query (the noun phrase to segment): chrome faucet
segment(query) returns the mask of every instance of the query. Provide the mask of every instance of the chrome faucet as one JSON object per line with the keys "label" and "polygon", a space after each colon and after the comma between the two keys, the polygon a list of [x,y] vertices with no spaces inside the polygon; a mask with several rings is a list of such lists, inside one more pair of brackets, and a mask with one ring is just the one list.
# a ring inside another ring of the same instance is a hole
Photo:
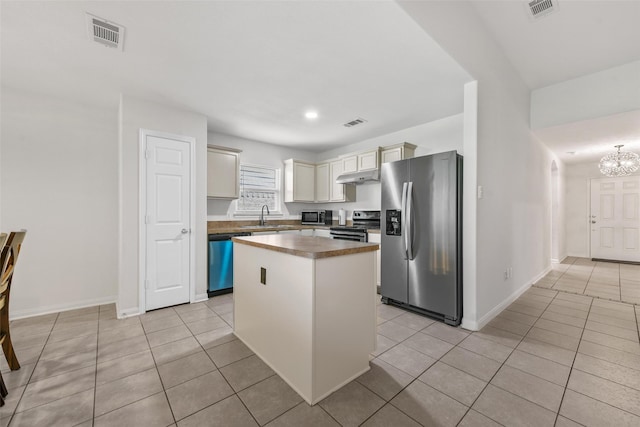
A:
{"label": "chrome faucet", "polygon": [[264,218],[264,208],[268,209],[267,210],[267,215],[271,214],[270,213],[268,206],[266,204],[262,206],[261,211],[259,223],[260,226],[262,226],[266,225],[266,222]]}

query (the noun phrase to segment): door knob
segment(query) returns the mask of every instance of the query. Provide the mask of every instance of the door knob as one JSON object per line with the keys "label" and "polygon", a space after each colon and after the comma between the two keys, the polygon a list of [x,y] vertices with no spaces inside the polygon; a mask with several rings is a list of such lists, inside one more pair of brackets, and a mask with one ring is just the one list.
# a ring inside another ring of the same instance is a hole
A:
{"label": "door knob", "polygon": [[182,229],[181,232],[182,234],[186,234],[188,233],[188,229]]}

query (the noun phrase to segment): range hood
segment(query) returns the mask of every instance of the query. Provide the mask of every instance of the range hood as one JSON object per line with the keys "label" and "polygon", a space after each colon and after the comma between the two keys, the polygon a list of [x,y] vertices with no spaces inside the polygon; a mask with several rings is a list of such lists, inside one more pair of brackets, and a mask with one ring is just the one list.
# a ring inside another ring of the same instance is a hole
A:
{"label": "range hood", "polygon": [[373,170],[364,171],[345,173],[340,175],[336,180],[336,184],[348,184],[353,183],[358,184],[362,183],[366,181],[379,181],[379,169],[375,169]]}

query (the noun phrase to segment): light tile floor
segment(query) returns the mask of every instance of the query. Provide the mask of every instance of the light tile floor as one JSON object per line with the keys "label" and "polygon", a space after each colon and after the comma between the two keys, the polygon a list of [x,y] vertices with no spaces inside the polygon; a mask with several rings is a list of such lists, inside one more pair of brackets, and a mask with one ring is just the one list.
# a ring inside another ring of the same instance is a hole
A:
{"label": "light tile floor", "polygon": [[640,346],[638,333],[640,307],[595,298],[533,287],[479,332],[471,333],[386,305],[378,305],[378,347],[371,360],[371,370],[311,408],[232,333],[232,296],[215,297],[206,302],[163,309],[125,320],[116,320],[113,305],[71,311],[12,322],[12,331],[22,369],[10,372],[3,357],[1,367],[10,392],[5,406],[0,409],[0,426],[240,426],[268,425],[273,426],[475,426],[510,425],[515,426],[640,425]]}
{"label": "light tile floor", "polygon": [[608,262],[596,262],[586,258],[567,257],[562,263],[552,265],[552,270],[543,278],[534,284],[534,286],[585,295],[617,301],[640,304],[640,265],[624,264]]}

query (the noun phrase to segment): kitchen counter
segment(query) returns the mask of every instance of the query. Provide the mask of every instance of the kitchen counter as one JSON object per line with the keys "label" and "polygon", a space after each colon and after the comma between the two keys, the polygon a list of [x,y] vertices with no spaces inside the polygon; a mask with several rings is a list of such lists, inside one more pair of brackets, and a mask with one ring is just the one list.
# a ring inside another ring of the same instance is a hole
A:
{"label": "kitchen counter", "polygon": [[303,236],[292,234],[276,234],[272,235],[267,235],[244,237],[233,237],[234,243],[249,245],[301,257],[315,259],[332,257],[358,253],[376,251],[379,249],[379,245],[375,243],[364,243],[316,237]]}
{"label": "kitchen counter", "polygon": [[207,226],[208,234],[219,234],[243,232],[281,231],[290,230],[317,229],[324,229],[329,230],[330,227],[338,225],[336,220],[333,225],[304,225],[300,224],[300,220],[268,220],[266,226],[260,226],[257,220],[245,220],[241,221],[208,221]]}
{"label": "kitchen counter", "polygon": [[[272,232],[292,230],[318,229],[329,230],[331,227],[338,226],[337,220],[331,225],[304,225],[300,224],[299,220],[276,220],[268,221],[265,226],[260,226],[257,221],[245,220],[247,221],[209,221],[207,226],[208,230],[208,234],[223,234],[243,232],[253,233],[256,232]],[[380,229],[368,229],[368,233],[373,234],[381,234]],[[347,225],[352,225],[352,221],[348,220]]]}
{"label": "kitchen counter", "polygon": [[343,241],[289,234],[234,237],[234,334],[299,394],[308,403],[313,405],[370,369],[369,354],[375,350],[376,332],[375,263],[377,244]]}

